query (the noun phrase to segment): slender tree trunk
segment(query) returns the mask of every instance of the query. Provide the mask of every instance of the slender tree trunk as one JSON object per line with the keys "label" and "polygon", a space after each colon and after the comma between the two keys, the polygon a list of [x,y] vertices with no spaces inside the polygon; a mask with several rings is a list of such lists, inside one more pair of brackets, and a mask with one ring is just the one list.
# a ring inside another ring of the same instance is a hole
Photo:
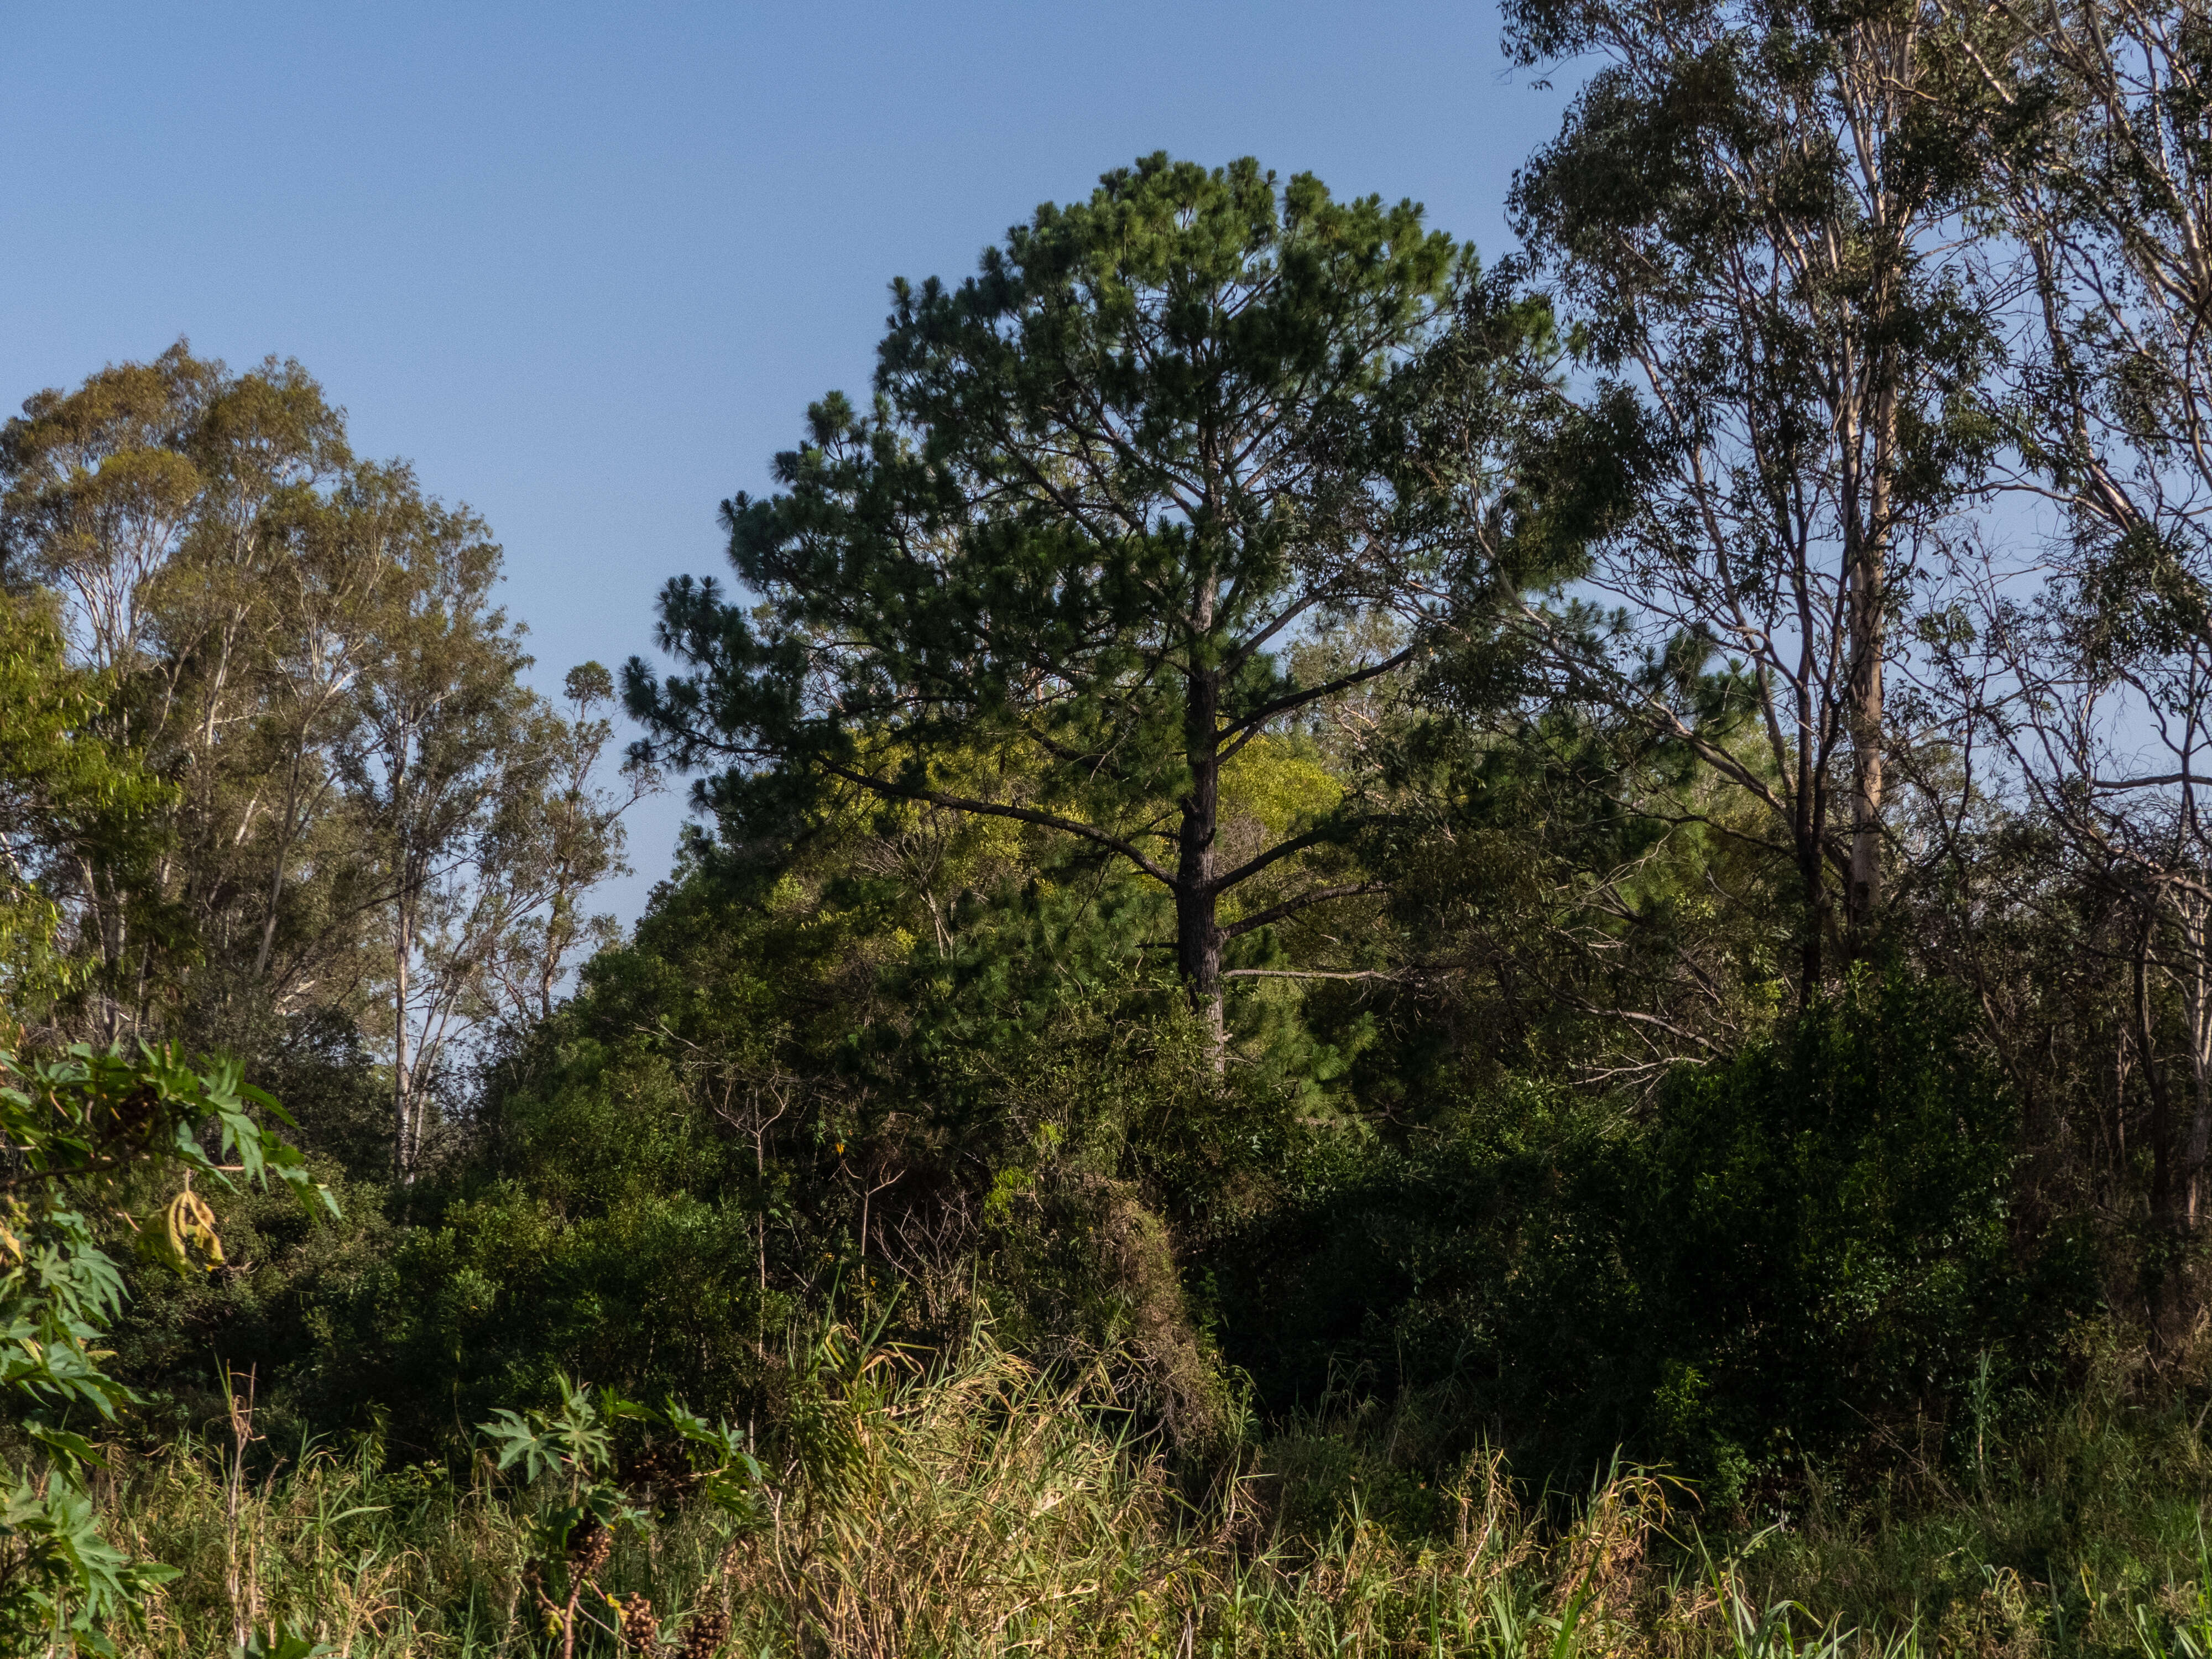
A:
{"label": "slender tree trunk", "polygon": [[1824,936],[1827,924],[1825,883],[1818,843],[1808,848],[1801,844],[1799,861],[1801,874],[1807,892],[1800,951],[1800,1007],[1809,1006],[1821,986]]}
{"label": "slender tree trunk", "polygon": [[[1881,817],[1884,793],[1885,662],[1887,642],[1887,586],[1891,478],[1894,457],[1895,394],[1887,383],[1876,393],[1871,462],[1856,501],[1846,504],[1850,670],[1847,710],[1853,757],[1850,886],[1845,909],[1853,945],[1862,944],[1881,905]],[[1890,375],[1886,363],[1881,371],[1886,383]]]}
{"label": "slender tree trunk", "polygon": [[1221,975],[1222,939],[1217,919],[1215,847],[1218,829],[1219,766],[1217,743],[1219,685],[1215,672],[1202,671],[1191,673],[1187,679],[1186,744],[1192,782],[1183,800],[1176,889],[1178,967],[1191,1006],[1208,1032],[1217,1071],[1224,1065],[1225,1026]]}
{"label": "slender tree trunk", "polygon": [[1803,895],[1802,934],[1800,945],[1800,1007],[1808,1007],[1822,987],[1824,948],[1832,915],[1823,836],[1828,805],[1825,769],[1820,763],[1821,735],[1815,728],[1809,702],[1801,692],[1796,786],[1792,827]]}
{"label": "slender tree trunk", "polygon": [[565,878],[556,887],[546,918],[544,954],[538,964],[537,992],[539,1018],[550,1021],[553,1007],[552,992],[556,987],[571,911],[571,902]]}
{"label": "slender tree trunk", "polygon": [[263,928],[251,976],[257,986],[265,975],[273,953],[273,945],[288,866],[289,850],[297,832],[302,744],[295,745],[288,769],[284,812],[266,902]]}
{"label": "slender tree trunk", "polygon": [[411,949],[411,904],[403,893],[395,919],[395,1021],[393,1078],[397,1170],[403,1184],[412,1181],[415,1158],[409,1066],[408,1023],[409,972]]}
{"label": "slender tree trunk", "polygon": [[[394,921],[395,1014],[393,1082],[398,1175],[402,1185],[412,1183],[417,1153],[413,1084],[409,1047],[409,1003],[412,939],[419,896],[416,869],[404,826],[396,830]],[[407,770],[404,763],[395,769],[392,793],[395,806],[404,799]],[[404,812],[394,812],[404,825]]]}
{"label": "slender tree trunk", "polygon": [[2172,1232],[2185,1230],[2179,1139],[2170,1086],[2157,1058],[2154,1044],[2155,1015],[2151,990],[2151,959],[2157,928],[2157,896],[2154,894],[2147,898],[2144,919],[2133,963],[2136,1036],[2151,1107],[2148,1131],[2153,1158],[2149,1200],[2153,1225]]}
{"label": "slender tree trunk", "polygon": [[2183,989],[2191,1044],[2192,1095],[2191,1123],[2183,1156],[2181,1210],[2184,1227],[2193,1232],[2198,1222],[2203,1170],[2212,1152],[2212,984],[2208,984],[2203,919],[2199,913],[2188,927],[2189,961]]}
{"label": "slender tree trunk", "polygon": [[1216,1074],[1225,1069],[1225,1021],[1221,975],[1222,937],[1218,923],[1215,856],[1218,820],[1220,672],[1205,648],[1213,635],[1218,599],[1213,560],[1201,556],[1191,584],[1190,635],[1194,657],[1185,679],[1185,748],[1192,783],[1183,801],[1176,890],[1178,968],[1192,1008],[1206,1030]]}
{"label": "slender tree trunk", "polygon": [[1858,613],[1880,607],[1883,576],[1880,550],[1869,550],[1859,566],[1853,599],[1853,653],[1856,659],[1851,691],[1853,773],[1849,917],[1853,937],[1861,939],[1873,923],[1881,902],[1881,822],[1885,786],[1881,731],[1884,715],[1883,653],[1879,623],[1863,620]]}

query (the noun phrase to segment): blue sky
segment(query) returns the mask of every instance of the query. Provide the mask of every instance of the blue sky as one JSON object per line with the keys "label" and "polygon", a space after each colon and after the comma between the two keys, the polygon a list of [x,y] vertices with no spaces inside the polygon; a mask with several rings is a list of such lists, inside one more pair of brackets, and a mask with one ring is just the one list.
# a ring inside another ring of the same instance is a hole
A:
{"label": "blue sky", "polygon": [[[891,276],[965,274],[982,246],[1041,201],[1083,196],[1101,171],[1158,148],[1211,164],[1249,153],[1279,172],[1315,171],[1337,191],[1422,200],[1434,222],[1493,253],[1507,246],[1502,205],[1515,166],[1557,125],[1565,99],[1506,70],[1490,4],[754,5],[228,4],[9,6],[0,43],[0,142],[11,164],[0,204],[0,402],[189,338],[237,365],[274,353],[300,358],[348,410],[357,450],[411,459],[429,489],[483,512],[507,549],[508,609],[530,624],[543,685],[593,656],[612,665],[648,645],[653,593],[671,574],[723,568],[714,513],[722,496],[763,485],[769,456],[793,440],[805,404],[830,387],[864,390]],[[676,795],[633,821],[635,878],[610,897],[628,919],[665,869],[681,809]]]}

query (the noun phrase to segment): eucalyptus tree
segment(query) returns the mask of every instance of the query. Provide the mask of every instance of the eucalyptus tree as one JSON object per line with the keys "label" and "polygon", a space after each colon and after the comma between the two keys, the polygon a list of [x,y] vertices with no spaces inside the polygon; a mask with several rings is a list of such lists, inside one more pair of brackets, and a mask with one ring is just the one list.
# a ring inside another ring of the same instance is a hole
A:
{"label": "eucalyptus tree", "polygon": [[596,776],[612,730],[596,711],[613,693],[605,669],[583,672],[573,719],[526,687],[520,632],[493,601],[503,556],[478,517],[428,497],[408,466],[356,459],[339,411],[299,364],[273,359],[239,374],[179,344],[152,362],[108,366],[74,389],[40,392],[0,432],[0,575],[27,674],[67,686],[68,743],[27,712],[22,745],[62,776],[105,754],[153,790],[117,828],[63,830],[52,809],[0,810],[0,834],[20,875],[0,889],[0,935],[74,931],[96,946],[102,1033],[188,1025],[196,1039],[258,1043],[297,1017],[328,1013],[389,1038],[396,1139],[403,1168],[414,1164],[430,1079],[454,1042],[496,1018],[547,1010],[568,964],[606,928],[584,908],[591,889],[619,866],[619,814],[652,781],[611,790]]}
{"label": "eucalyptus tree", "polygon": [[529,664],[518,629],[493,600],[503,557],[481,518],[423,499],[404,468],[380,469],[359,484],[353,508],[374,524],[373,538],[394,569],[372,620],[373,651],[360,678],[358,709],[334,757],[382,891],[376,914],[381,926],[396,1166],[404,1179],[418,1169],[441,1061],[470,1010],[477,968],[492,947],[478,928],[459,925],[476,910],[473,881],[491,825],[511,794],[528,788],[538,767],[532,728],[538,702],[519,678]]}
{"label": "eucalyptus tree", "polygon": [[1507,8],[1508,47],[1523,65],[1592,56],[1597,64],[1559,135],[1517,176],[1512,203],[1521,232],[1571,305],[1640,472],[1639,500],[1598,548],[1591,579],[1625,603],[1643,662],[1564,650],[1580,682],[1692,750],[1760,805],[1770,846],[1795,868],[1804,908],[1800,978],[1809,995],[1830,940],[1856,949],[1881,912],[1890,715],[1886,688],[1901,614],[1918,580],[1947,561],[1958,514],[1980,484],[1995,431],[1978,394],[1996,349],[1990,301],[1960,252],[1965,212],[1981,201],[1980,176],[1934,84],[1936,15],[1914,0],[1837,9],[1808,0],[1757,5],[1706,0],[1656,9],[1619,0],[1516,0]]}
{"label": "eucalyptus tree", "polygon": [[2203,802],[2212,772],[2212,11],[2200,0],[1997,0],[1985,6],[1947,5],[1954,108],[1978,139],[1971,152],[1992,188],[2023,305],[2008,400],[2016,463],[2006,483],[2045,504],[2048,531],[2031,549],[2042,590],[2030,599],[2021,571],[1991,573],[1973,638],[1957,651],[1996,749],[2075,878],[2101,890],[2130,918],[2124,939],[2109,946],[2131,985],[2129,1054],[2114,1070],[2136,1079],[2144,1102],[2153,1218],[2177,1232],[2199,1224],[2212,1152],[2212,839]]}
{"label": "eucalyptus tree", "polygon": [[33,394],[0,434],[0,555],[10,581],[43,585],[61,595],[65,624],[77,658],[95,671],[116,672],[135,666],[152,648],[148,603],[154,578],[181,551],[198,514],[205,483],[190,451],[200,419],[222,386],[222,367],[194,358],[182,341],[152,362],[110,365],[70,392],[51,388]]}
{"label": "eucalyptus tree", "polygon": [[270,362],[240,376],[191,355],[182,342],[152,362],[110,365],[73,390],[40,392],[0,433],[0,546],[14,580],[53,590],[76,659],[107,686],[99,730],[182,785],[168,842],[148,887],[95,860],[82,872],[88,931],[101,943],[110,1022],[133,1024],[144,1018],[162,935],[148,928],[156,915],[209,938],[245,921],[239,896],[260,890],[259,862],[270,830],[262,775],[283,762],[270,728],[265,672],[289,635],[270,605],[293,562],[280,523],[349,465],[341,418],[296,363]]}
{"label": "eucalyptus tree", "polygon": [[[1310,174],[1281,181],[1249,159],[1214,171],[1157,155],[1106,175],[1087,202],[1039,208],[958,285],[897,283],[869,409],[834,395],[812,408],[802,446],[775,459],[777,494],[725,503],[731,560],[744,594],[687,576],[664,590],[657,641],[684,669],[665,679],[634,659],[624,679],[629,708],[650,731],[647,752],[686,769],[719,767],[697,797],[735,826],[750,823],[779,791],[811,780],[1021,823],[1084,843],[1152,882],[1172,899],[1180,977],[1219,1043],[1226,946],[1261,928],[1376,885],[1340,853],[1368,811],[1353,794],[1263,843],[1224,851],[1224,772],[1264,736],[1415,661],[1451,574],[1498,525],[1492,451],[1422,441],[1435,422],[1407,404],[1420,366],[1468,295],[1452,244],[1410,203],[1335,199]],[[1382,619],[1322,674],[1302,678],[1287,670],[1288,647],[1321,628]],[[1510,355],[1539,356],[1541,316],[1496,304],[1486,319]]]}
{"label": "eucalyptus tree", "polygon": [[620,931],[615,917],[586,908],[592,892],[611,878],[630,874],[622,817],[660,785],[651,768],[623,767],[615,782],[605,781],[604,763],[616,728],[605,714],[616,695],[612,676],[602,664],[588,661],[569,671],[563,682],[566,713],[544,705],[531,720],[523,741],[511,747],[505,781],[477,844],[471,902],[459,937],[477,941],[464,948],[481,1015],[515,1028],[551,1018],[564,976],[579,956],[614,941]]}

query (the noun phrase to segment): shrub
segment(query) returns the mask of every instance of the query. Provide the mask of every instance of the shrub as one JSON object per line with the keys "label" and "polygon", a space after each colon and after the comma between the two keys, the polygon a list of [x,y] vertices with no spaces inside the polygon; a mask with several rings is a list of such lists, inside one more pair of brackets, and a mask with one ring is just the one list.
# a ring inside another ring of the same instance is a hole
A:
{"label": "shrub", "polygon": [[121,1309],[125,1289],[118,1265],[100,1246],[95,1227],[107,1216],[127,1224],[143,1255],[181,1273],[223,1259],[213,1212],[191,1182],[280,1182],[306,1204],[330,1199],[264,1119],[283,1115],[271,1098],[242,1085],[234,1065],[197,1073],[169,1050],[101,1051],[79,1045],[53,1060],[24,1061],[0,1054],[0,1413],[18,1443],[0,1468],[0,1650],[109,1651],[102,1627],[132,1619],[141,1597],[169,1571],[118,1548],[105,1536],[86,1484],[102,1461],[85,1431],[114,1419],[131,1392],[105,1368],[110,1355],[98,1345]]}
{"label": "shrub", "polygon": [[1327,1144],[1292,1170],[1291,1201],[1218,1255],[1228,1353],[1258,1376],[1264,1396],[1316,1403],[1333,1388],[1415,1392],[1458,1431],[1433,1439],[1442,1452],[1503,1432],[1524,1471],[1577,1480],[1621,1446],[1690,1474],[1711,1505],[1732,1510],[1765,1481],[1796,1480],[1804,1462],[1959,1413],[1970,1386],[2010,1388],[2054,1360],[2063,1323],[2094,1301],[2091,1276],[2059,1240],[2015,1242],[2008,1227],[2014,1109],[1961,996],[1940,983],[1863,975],[1765,1042],[1668,1079],[1649,1109],[1529,1085],[1506,1087],[1452,1113],[1406,1146]]}

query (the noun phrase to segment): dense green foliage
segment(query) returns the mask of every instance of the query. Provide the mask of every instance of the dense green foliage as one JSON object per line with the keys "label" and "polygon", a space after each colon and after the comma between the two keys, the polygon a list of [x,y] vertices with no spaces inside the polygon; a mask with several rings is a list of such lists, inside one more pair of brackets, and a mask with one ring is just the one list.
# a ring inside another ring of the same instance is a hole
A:
{"label": "dense green foliage", "polygon": [[125,1293],[121,1266],[100,1245],[99,1208],[127,1222],[143,1260],[176,1273],[223,1261],[223,1245],[204,1192],[228,1187],[233,1173],[258,1186],[274,1182],[306,1206],[336,1206],[269,1121],[283,1115],[268,1096],[240,1085],[235,1065],[198,1075],[167,1052],[143,1049],[134,1058],[79,1045],[58,1059],[28,1063],[0,1049],[0,1130],[13,1154],[0,1195],[0,1401],[27,1457],[0,1462],[0,1642],[21,1653],[53,1643],[113,1651],[102,1632],[134,1621],[143,1594],[173,1573],[158,1562],[135,1561],[105,1534],[88,1486],[104,1460],[89,1436],[112,1427],[136,1396],[105,1364],[113,1356],[99,1345],[120,1313]]}
{"label": "dense green foliage", "polygon": [[1643,1115],[1524,1085],[1460,1107],[1404,1149],[1384,1154],[1336,1147],[1307,1153],[1297,1198],[1222,1251],[1223,1271],[1240,1275],[1222,1318],[1271,1397],[1318,1400],[1348,1371],[1429,1396],[1471,1436],[1503,1431],[1526,1468],[1587,1468],[1625,1444],[1682,1470],[1723,1510],[1750,1500],[1749,1480],[1790,1481],[1801,1460],[1868,1469],[1867,1437],[1952,1415],[1976,1388],[2005,1392],[2054,1378],[2067,1326],[2100,1306],[2094,1266],[2068,1233],[2017,1239],[2009,1227],[2014,1109],[1972,1042],[1972,1023],[1954,994],[1895,978],[1865,978],[1723,1066],[1676,1073]]}
{"label": "dense green foliage", "polygon": [[[678,576],[621,694],[642,736],[611,779],[615,675],[580,665],[559,708],[532,691],[487,526],[348,448],[342,417],[295,363],[235,373],[176,349],[31,398],[0,433],[0,994],[23,1036],[1,1095],[1,1639],[31,1649],[342,1653],[1471,1652],[2205,1652],[2212,1092],[2212,849],[2197,801],[2212,713],[2211,362],[2192,248],[2211,246],[2201,12],[1522,3],[1506,16],[1520,61],[1597,60],[1510,204],[1526,253],[1483,266],[1409,204],[1152,155],[1013,227],[964,283],[896,283],[871,400],[825,396],[765,495],[724,504],[735,588]],[[627,933],[589,908],[661,766],[692,775],[698,823]],[[2008,564],[1998,489],[2057,503],[2051,537]]]}

